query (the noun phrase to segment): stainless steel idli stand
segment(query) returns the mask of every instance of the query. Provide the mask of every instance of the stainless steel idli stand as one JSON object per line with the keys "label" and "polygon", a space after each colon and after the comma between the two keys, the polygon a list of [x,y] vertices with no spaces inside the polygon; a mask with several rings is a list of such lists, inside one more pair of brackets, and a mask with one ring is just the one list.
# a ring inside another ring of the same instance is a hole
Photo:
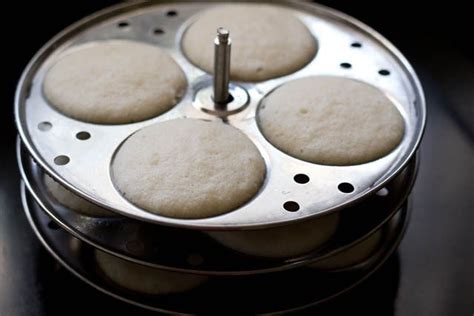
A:
{"label": "stainless steel idli stand", "polygon": [[[405,211],[398,212],[393,221],[384,228],[384,247],[379,248],[370,258],[351,271],[347,271],[331,273],[322,273],[314,269],[306,268],[294,269],[283,272],[250,276],[216,277],[211,278],[202,286],[186,293],[160,296],[139,295],[116,286],[103,278],[95,266],[93,260],[93,250],[91,246],[79,240],[61,228],[50,228],[51,219],[42,211],[37,209],[28,209],[27,194],[23,194],[23,202],[28,219],[34,231],[45,248],[67,269],[83,281],[102,292],[128,303],[156,311],[172,313],[188,314],[210,314],[225,311],[232,305],[232,313],[256,313],[285,312],[303,309],[331,299],[348,291],[362,282],[375,272],[389,257],[396,249],[408,224],[409,214]],[[23,186],[23,193],[27,190]],[[239,303],[235,304],[236,297]]]}
{"label": "stainless steel idli stand", "polygon": [[[298,1],[270,1],[293,11],[308,28],[317,40],[318,50],[312,61],[303,68],[290,75],[258,83],[232,82],[228,89],[234,101],[219,107],[212,100],[213,78],[189,62],[181,51],[180,40],[197,12],[213,6],[215,2],[167,1],[138,1],[110,7],[80,21],[61,32],[41,49],[26,68],[18,87],[15,103],[16,121],[21,140],[18,146],[18,158],[23,180],[22,195],[25,212],[38,237],[49,251],[67,268],[86,282],[113,296],[134,304],[155,310],[191,313],[200,311],[198,302],[200,298],[236,289],[253,288],[272,292],[279,288],[272,279],[287,285],[292,280],[317,280],[312,297],[298,293],[267,302],[261,300],[257,303],[250,294],[242,303],[242,310],[264,312],[288,310],[324,301],[347,290],[367,277],[396,249],[408,221],[407,199],[416,177],[417,164],[415,155],[423,132],[426,114],[423,93],[413,69],[397,49],[375,31],[351,17],[320,5]],[[238,209],[223,215],[204,219],[174,219],[147,212],[126,201],[115,188],[110,177],[110,167],[115,151],[128,136],[145,126],[179,117],[212,120],[223,120],[244,132],[258,147],[268,167],[265,184],[255,198]],[[358,79],[378,87],[394,101],[405,121],[405,135],[400,145],[389,155],[369,163],[343,167],[312,164],[284,154],[269,143],[259,131],[257,115],[260,102],[271,91],[285,82],[311,75],[332,75]],[[188,80],[187,93],[174,108],[157,117],[137,123],[117,125],[100,125],[74,120],[54,110],[43,96],[42,83],[46,70],[65,49],[78,44],[105,39],[127,39],[150,43],[166,49],[184,70]],[[330,241],[310,253],[297,257],[278,259],[260,258],[242,254],[220,245],[207,235],[207,231],[233,231],[289,225],[334,212],[340,212],[340,225]],[[103,279],[88,254],[95,248],[143,265],[166,270],[213,276],[210,281],[198,289],[177,296],[176,303],[184,300],[190,304],[173,304],[174,297],[163,299],[141,295],[124,290]],[[335,255],[364,240],[379,229],[383,232],[383,242],[370,258],[359,264],[338,272],[311,270],[304,266]],[[80,215],[58,204],[47,192],[44,182],[45,172],[75,194],[122,216],[97,218]],[[299,183],[297,175],[304,175],[306,184]],[[288,210],[288,201],[294,207]]]}

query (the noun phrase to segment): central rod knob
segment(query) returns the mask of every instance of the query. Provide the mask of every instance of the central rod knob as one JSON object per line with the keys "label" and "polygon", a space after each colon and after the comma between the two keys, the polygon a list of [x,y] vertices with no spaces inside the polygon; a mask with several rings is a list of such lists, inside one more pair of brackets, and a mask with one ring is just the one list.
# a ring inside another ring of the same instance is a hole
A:
{"label": "central rod knob", "polygon": [[217,30],[217,36],[214,41],[214,77],[213,88],[214,92],[213,99],[216,107],[221,107],[226,105],[230,100],[229,89],[230,62],[231,52],[231,41],[229,32],[226,28],[219,27]]}

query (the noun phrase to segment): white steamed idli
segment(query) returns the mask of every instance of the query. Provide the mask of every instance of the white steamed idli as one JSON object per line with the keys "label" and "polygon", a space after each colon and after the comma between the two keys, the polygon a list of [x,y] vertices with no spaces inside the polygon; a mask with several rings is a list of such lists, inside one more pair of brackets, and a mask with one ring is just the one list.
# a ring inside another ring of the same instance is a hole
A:
{"label": "white steamed idli", "polygon": [[249,230],[226,232],[207,232],[210,236],[223,245],[239,252],[255,256],[273,258],[280,258],[291,257],[305,254],[317,248],[322,245],[332,237],[337,228],[339,220],[339,213],[332,214],[299,223],[272,228],[256,230]]}
{"label": "white steamed idli", "polygon": [[112,167],[112,177],[116,186],[126,199],[143,209],[160,215],[177,218],[203,218],[222,214],[234,210],[248,201],[259,191],[265,176],[265,163],[257,148],[247,136],[237,129],[221,122],[212,122],[190,119],[175,119],[143,128],[127,139],[117,151]]}
{"label": "white steamed idli", "polygon": [[123,288],[144,294],[157,295],[171,294],[185,292],[197,287],[207,280],[207,277],[203,276],[167,271],[153,268],[130,262],[111,255],[101,251],[96,250],[95,255],[96,261],[100,269],[110,281]]}
{"label": "white steamed idli", "polygon": [[402,140],[404,133],[404,120],[394,103],[378,89],[368,84],[351,79],[325,76],[318,76],[298,79],[285,84],[271,92],[263,101],[259,109],[258,116],[259,127],[269,142],[284,152],[293,157],[314,163],[333,165],[351,165],[369,162],[389,154]]}
{"label": "white steamed idli", "polygon": [[214,53],[214,40],[218,26],[229,29],[232,43],[230,78],[234,80],[247,81],[261,81],[289,74],[298,70],[310,62],[316,53],[316,42],[309,30],[290,10],[278,6],[259,4],[227,4],[216,6],[198,14],[195,21],[191,24],[184,34],[182,41],[182,47],[185,54],[192,63],[209,73],[213,73]]}
{"label": "white steamed idli", "polygon": [[186,78],[182,70],[166,51],[151,45],[132,41],[120,40],[110,40],[84,44],[73,47],[62,54],[48,71],[45,77],[43,89],[45,96],[53,107],[67,116],[83,121],[101,124],[118,124],[135,122],[154,117],[172,108],[184,94],[187,84]]}
{"label": "white steamed idli", "polygon": [[54,199],[60,204],[66,207],[71,210],[86,216],[97,217],[106,217],[115,216],[117,215],[100,207],[82,198],[71,192],[64,187],[60,184],[55,181],[49,176],[45,174],[44,177],[44,182],[46,187],[48,191]]}

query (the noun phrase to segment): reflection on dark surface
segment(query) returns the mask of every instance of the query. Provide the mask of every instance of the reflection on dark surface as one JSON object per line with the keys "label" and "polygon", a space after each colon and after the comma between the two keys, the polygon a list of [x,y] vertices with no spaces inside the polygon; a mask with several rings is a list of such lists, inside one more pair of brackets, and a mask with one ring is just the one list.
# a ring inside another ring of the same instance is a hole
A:
{"label": "reflection on dark surface", "polygon": [[[45,285],[43,291],[43,301],[45,308],[45,315],[60,315],[62,311],[68,310],[68,315],[83,315],[93,307],[95,311],[112,313],[116,315],[148,315],[153,313],[128,306],[104,295],[84,284],[59,265],[43,251],[41,256],[45,256],[39,268],[40,282]],[[328,315],[352,313],[367,315],[394,315],[394,300],[397,295],[399,280],[400,265],[398,255],[394,253],[384,265],[367,280],[351,291],[334,300],[319,306],[293,313],[299,315],[314,313],[318,315]],[[77,304],[78,298],[88,304]],[[213,298],[207,298],[207,302],[202,302],[209,305]],[[232,308],[225,314],[232,314]],[[70,288],[74,291],[64,290]],[[73,310],[68,307],[75,306]],[[374,302],[373,297],[378,297]]]}
{"label": "reflection on dark surface", "polygon": [[[461,16],[469,11],[453,3],[431,2],[429,8],[418,8],[398,2],[374,1],[322,1],[327,5],[340,9],[362,20],[382,33],[406,55],[419,75],[427,97],[428,109],[428,125],[422,145],[420,169],[412,197],[413,211],[409,228],[399,251],[400,268],[393,268],[393,260],[357,290],[338,300],[303,314],[331,314],[426,315],[471,315],[474,311],[474,252],[472,247],[474,227],[474,196],[471,191],[474,172],[474,156],[472,132],[474,116],[472,112],[474,101],[474,57],[471,37],[461,32],[472,29],[463,24],[472,21]],[[99,293],[82,283],[56,264],[36,240],[20,208],[19,193],[19,179],[15,159],[15,134],[12,111],[13,90],[22,70],[35,51],[52,36],[70,23],[112,1],[82,1],[44,2],[10,2],[9,12],[17,21],[13,30],[11,24],[4,27],[4,42],[10,45],[5,51],[1,89],[0,126],[0,316],[80,315],[113,311],[115,315],[150,315]],[[24,18],[25,7],[36,14]],[[399,269],[400,281],[394,276]]]}
{"label": "reflection on dark surface", "polygon": [[333,300],[319,306],[303,311],[298,314],[305,314],[310,313],[318,315],[387,315],[385,316],[395,315],[395,300],[397,296],[400,279],[400,262],[398,253],[395,253],[371,277],[351,291]]}
{"label": "reflection on dark surface", "polygon": [[39,263],[38,256],[43,251],[28,224],[21,208],[19,197],[19,177],[16,166],[13,142],[4,141],[2,145],[2,157],[0,165],[0,315],[33,315],[42,307],[40,299],[41,286],[38,280],[39,275],[35,272]]}

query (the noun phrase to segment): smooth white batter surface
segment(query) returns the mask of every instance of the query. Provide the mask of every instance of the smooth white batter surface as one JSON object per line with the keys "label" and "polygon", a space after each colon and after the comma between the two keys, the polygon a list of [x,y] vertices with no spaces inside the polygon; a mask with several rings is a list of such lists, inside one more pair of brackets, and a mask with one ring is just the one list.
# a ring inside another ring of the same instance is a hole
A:
{"label": "smooth white batter surface", "polygon": [[291,156],[314,163],[333,165],[351,165],[365,163],[382,157],[390,153],[402,140],[404,133],[404,120],[394,103],[378,89],[365,83],[347,78],[326,76],[314,76],[295,80],[281,86],[269,94],[263,101],[258,114],[258,120],[260,128],[265,137],[276,147]]}
{"label": "smooth white batter surface", "polygon": [[83,44],[72,48],[62,54],[45,75],[43,90],[46,97],[52,106],[64,114],[78,120],[101,124],[117,124],[134,122],[144,120],[158,115],[172,108],[184,94],[187,84],[186,78],[182,70],[166,51],[151,45],[132,41],[120,40],[110,40]]}
{"label": "smooth white batter surface", "polygon": [[273,5],[255,4],[228,4],[219,5],[198,14],[195,21],[186,31],[182,40],[182,46],[185,54],[191,62],[209,73],[213,73],[214,53],[214,41],[217,27],[223,27],[229,30],[232,41],[231,64],[230,79],[244,81],[261,81],[289,74],[301,68],[311,61],[316,53],[316,41],[308,29],[290,10]]}
{"label": "smooth white batter surface", "polygon": [[177,119],[152,125],[141,130],[129,137],[119,149],[113,162],[113,179],[116,186],[126,199],[145,210],[165,216],[179,218],[201,218],[213,216],[232,211],[245,203],[255,196],[263,183],[265,175],[265,163],[257,148],[247,136],[237,129],[221,122],[212,122],[190,119]]}

